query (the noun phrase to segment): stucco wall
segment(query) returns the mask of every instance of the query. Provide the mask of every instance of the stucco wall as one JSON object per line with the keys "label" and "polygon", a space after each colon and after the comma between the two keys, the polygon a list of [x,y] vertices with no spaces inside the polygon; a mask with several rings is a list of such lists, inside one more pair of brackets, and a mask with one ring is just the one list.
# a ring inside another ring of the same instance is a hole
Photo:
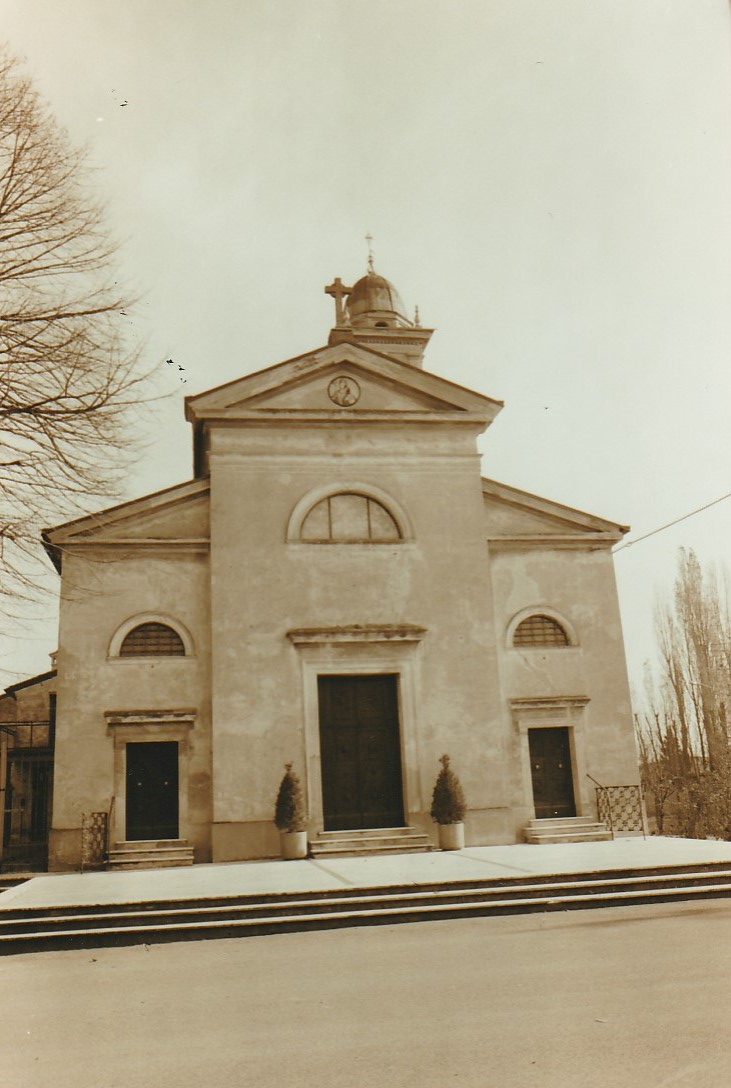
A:
{"label": "stucco wall", "polygon": [[[196,483],[194,504],[160,516],[148,511],[128,519],[129,544],[66,546],[58,662],[57,746],[51,867],[78,865],[82,811],[105,811],[124,788],[124,741],[157,735],[144,712],[190,711],[195,723],[186,737],[186,822],[179,833],[195,845],[197,861],[272,856],[278,849],[272,809],[285,762],[293,762],[304,783],[312,831],[322,830],[317,674],[397,674],[407,821],[433,832],[428,812],[440,755],[449,752],[468,800],[467,843],[513,842],[534,813],[528,743],[530,725],[566,725],[571,731],[577,812],[594,814],[594,787],[587,775],[611,786],[639,781],[611,553],[606,545],[575,546],[578,533],[564,524],[546,526],[543,510],[499,502],[488,518],[475,443],[480,421],[360,420],[334,413],[332,418],[213,423],[210,436],[210,499]],[[316,503],[324,487],[377,493],[405,528],[400,543],[306,543],[295,537],[293,515],[305,498]],[[109,654],[114,632],[134,616],[179,622],[192,637],[194,653],[184,657],[120,658]],[[510,619],[527,609],[554,611],[576,634],[576,646],[517,650],[507,644]],[[487,543],[487,535],[546,533],[540,543]],[[150,544],[151,524],[158,532],[190,538]],[[119,803],[111,841],[125,837]],[[562,529],[575,539],[570,547],[550,542]],[[202,542],[210,530],[210,555]]]}
{"label": "stucco wall", "polygon": [[[595,787],[588,774],[604,785],[634,784],[640,781],[612,556],[608,548],[508,547],[503,545],[490,548],[490,571],[494,590],[496,635],[502,691],[501,708],[506,733],[511,739],[511,795],[518,823],[532,815],[527,751],[510,700],[589,698],[583,710],[566,711],[565,722],[574,730],[576,741],[575,789],[579,814],[595,814]],[[527,608],[539,612],[542,608],[552,610],[572,627],[578,644],[570,647],[516,648],[508,645],[508,627],[513,618]]]}
{"label": "stucco wall", "polygon": [[50,695],[56,691],[56,675],[43,680],[21,687],[11,693],[0,695],[0,723],[11,723],[15,721],[33,722],[45,722],[49,720],[50,706]]}
{"label": "stucco wall", "polygon": [[[114,779],[114,740],[105,718],[105,712],[185,708],[195,710],[195,724],[190,736],[189,823],[180,833],[195,845],[197,859],[210,858],[210,629],[207,555],[184,549],[142,549],[136,553],[86,547],[77,555],[71,548],[64,556],[64,597],[61,602],[58,671],[57,733],[51,868],[77,863],[82,812],[107,811],[121,783]],[[161,658],[110,658],[110,642],[117,628],[134,615],[154,613],[182,622],[194,638],[193,656]],[[112,840],[124,838],[122,828],[117,827]]]}
{"label": "stucco wall", "polygon": [[[406,786],[411,821],[424,824],[441,753],[448,750],[461,776],[473,812],[472,836],[484,835],[478,812],[505,805],[505,774],[500,709],[495,697],[498,681],[490,586],[486,570],[479,469],[473,429],[435,426],[365,426],[350,420],[348,425],[214,431],[211,449],[212,610],[216,618],[213,634],[214,811],[221,845],[229,852],[243,849],[265,831],[241,824],[270,822],[283,762],[293,760],[311,794],[316,794],[317,729],[306,730],[306,654],[293,646],[286,633],[294,628],[411,623],[427,628],[423,641],[409,652],[411,681],[418,672],[418,703],[410,721],[402,711],[403,741],[411,757]],[[407,514],[414,538],[399,544],[311,544],[286,541],[287,522],[300,499],[326,483],[349,488],[369,483],[390,495]],[[344,669],[400,672],[406,651],[353,645],[320,658],[322,671]],[[316,796],[309,797],[313,824],[323,827]]]}

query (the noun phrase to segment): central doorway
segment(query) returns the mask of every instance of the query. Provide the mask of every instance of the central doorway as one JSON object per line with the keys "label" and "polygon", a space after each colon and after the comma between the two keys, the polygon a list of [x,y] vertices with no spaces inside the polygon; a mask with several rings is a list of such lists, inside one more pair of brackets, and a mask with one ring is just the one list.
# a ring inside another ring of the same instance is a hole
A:
{"label": "central doorway", "polygon": [[397,685],[397,676],[387,674],[367,676],[318,676],[319,718],[324,826],[325,831],[404,826],[404,815]]}
{"label": "central doorway", "polygon": [[529,729],[528,733],[535,812],[537,819],[572,817],[576,815],[570,747],[569,730],[565,727]]}
{"label": "central doorway", "polygon": [[179,835],[178,784],[178,742],[139,742],[126,744],[126,837],[128,841],[177,839]]}

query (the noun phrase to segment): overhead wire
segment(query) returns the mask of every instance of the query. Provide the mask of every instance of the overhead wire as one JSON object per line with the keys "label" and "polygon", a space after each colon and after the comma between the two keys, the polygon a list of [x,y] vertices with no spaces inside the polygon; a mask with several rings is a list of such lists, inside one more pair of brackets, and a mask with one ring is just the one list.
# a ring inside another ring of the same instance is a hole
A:
{"label": "overhead wire", "polygon": [[731,491],[657,528],[634,539],[619,545],[613,549],[613,554],[630,547],[655,535],[688,519],[695,515],[708,509],[731,497]]}

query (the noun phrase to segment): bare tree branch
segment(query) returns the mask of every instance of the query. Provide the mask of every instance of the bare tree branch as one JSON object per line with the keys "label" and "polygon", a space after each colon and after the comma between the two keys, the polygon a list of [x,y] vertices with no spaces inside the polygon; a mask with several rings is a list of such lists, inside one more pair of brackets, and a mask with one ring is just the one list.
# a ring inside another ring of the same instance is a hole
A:
{"label": "bare tree branch", "polygon": [[125,314],[132,302],[113,279],[114,248],[104,228],[101,205],[89,195],[89,172],[83,152],[74,148],[35,91],[17,59],[0,50],[0,597],[6,601],[29,596],[42,581],[40,532],[44,525],[87,512],[102,499],[119,495],[129,465],[131,412],[145,397],[146,376],[140,372],[138,352],[129,346]]}

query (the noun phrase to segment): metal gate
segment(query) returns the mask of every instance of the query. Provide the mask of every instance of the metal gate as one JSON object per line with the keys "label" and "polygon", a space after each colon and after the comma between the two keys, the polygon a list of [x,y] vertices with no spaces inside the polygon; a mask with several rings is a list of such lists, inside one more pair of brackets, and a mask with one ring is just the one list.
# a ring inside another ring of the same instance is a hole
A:
{"label": "metal gate", "polygon": [[3,844],[0,867],[4,871],[43,871],[47,869],[53,771],[53,722],[15,722],[3,727],[6,741],[4,781],[0,781],[3,817]]}

